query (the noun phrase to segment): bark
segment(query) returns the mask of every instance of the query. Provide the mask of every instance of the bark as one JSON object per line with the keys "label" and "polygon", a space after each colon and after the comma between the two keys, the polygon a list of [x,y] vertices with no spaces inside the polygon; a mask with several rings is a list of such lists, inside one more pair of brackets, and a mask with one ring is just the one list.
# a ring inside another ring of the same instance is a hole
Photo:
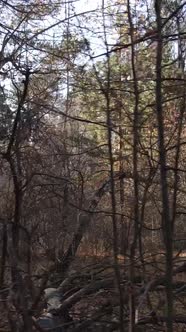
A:
{"label": "bark", "polygon": [[162,55],[163,49],[162,30],[161,7],[161,0],[156,0],[155,3],[156,20],[157,26],[157,45],[156,68],[156,112],[158,128],[158,141],[159,147],[160,169],[161,184],[162,204],[162,223],[164,240],[166,251],[166,271],[167,283],[166,287],[167,309],[167,320],[166,322],[167,332],[173,332],[173,323],[172,319],[173,313],[173,305],[172,282],[173,256],[173,232],[171,219],[170,215],[170,211],[167,178],[166,155],[166,151],[164,139],[164,122],[162,102]]}
{"label": "bark", "polygon": [[19,332],[23,332],[22,331],[23,328],[25,332],[32,332],[32,319],[30,315],[29,310],[28,295],[26,286],[24,283],[19,267],[19,261],[17,255],[17,251],[15,247],[14,239],[13,232],[14,234],[13,223],[12,225],[11,223],[7,225],[7,234],[8,252],[11,269],[12,284],[10,296],[10,299],[14,306],[16,310],[17,314],[21,314],[23,322],[23,326],[20,327]]}
{"label": "bark", "polygon": [[[174,170],[173,198],[172,209],[172,227],[174,230],[174,225],[176,217],[177,211],[177,198],[179,190],[179,165],[181,149],[181,142],[184,123],[184,118],[186,102],[186,96],[185,94],[186,88],[184,84],[183,91],[184,89],[184,94],[183,98],[181,102],[180,111],[180,115],[178,121],[177,136],[176,149],[175,153]],[[182,71],[182,76],[183,80],[185,75],[184,71],[185,63],[184,65],[185,60],[183,57],[183,47],[180,35],[178,41],[179,58],[178,69],[179,67]],[[179,35],[181,33],[180,29],[180,25],[179,18],[177,18],[177,27]]]}
{"label": "bark", "polygon": [[133,281],[135,277],[135,272],[134,265],[135,255],[137,244],[137,240],[140,233],[139,207],[139,189],[138,166],[138,156],[139,134],[139,96],[137,76],[136,69],[135,58],[134,37],[133,33],[134,29],[133,24],[131,12],[130,0],[127,0],[127,7],[129,26],[130,30],[131,46],[131,61],[133,81],[133,85],[135,97],[134,105],[133,122],[133,172],[134,194],[134,231],[133,240],[131,245],[130,256],[130,275],[131,281],[130,306],[130,321],[129,332],[135,332],[136,328],[135,327],[135,299],[133,289]]}
{"label": "bark", "polygon": [[3,230],[2,228],[3,234],[2,249],[1,264],[0,281],[0,288],[2,288],[4,284],[5,272],[6,267],[7,251],[7,231],[6,226],[7,225],[3,224]]}
{"label": "bark", "polygon": [[[18,105],[9,142],[6,153],[5,152],[4,157],[7,161],[9,165],[11,173],[14,189],[14,222],[7,225],[7,247],[9,260],[10,264],[11,274],[11,294],[10,298],[16,310],[17,315],[22,318],[22,322],[19,324],[23,326],[18,327],[18,331],[32,332],[32,321],[29,310],[29,299],[27,286],[23,280],[23,276],[21,272],[21,267],[19,259],[19,246],[20,242],[19,235],[21,219],[22,198],[23,194],[20,170],[21,166],[19,158],[20,137],[19,135],[20,131],[21,111],[25,102],[27,96],[28,90],[29,81],[30,73],[28,68],[25,73],[24,87],[21,96],[18,97]],[[11,322],[11,316],[9,321]]]}
{"label": "bark", "polygon": [[114,265],[115,277],[117,288],[119,293],[120,305],[120,310],[119,314],[120,320],[120,332],[124,332],[123,313],[123,306],[124,308],[121,283],[120,268],[118,262],[118,256],[119,252],[118,247],[118,223],[116,214],[117,210],[116,198],[115,191],[114,165],[113,151],[112,138],[112,119],[110,101],[110,97],[111,69],[109,50],[108,46],[107,37],[106,25],[105,14],[105,2],[106,1],[102,0],[102,9],[103,25],[104,41],[107,52],[106,55],[107,79],[105,92],[106,112],[107,136],[108,142],[108,147],[109,165],[110,181],[111,193],[112,215],[113,242],[113,255]]}

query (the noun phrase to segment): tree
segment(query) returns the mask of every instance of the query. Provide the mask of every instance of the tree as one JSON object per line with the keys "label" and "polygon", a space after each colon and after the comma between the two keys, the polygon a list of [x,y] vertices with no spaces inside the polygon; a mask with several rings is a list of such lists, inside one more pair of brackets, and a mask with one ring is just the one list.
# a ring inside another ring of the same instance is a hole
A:
{"label": "tree", "polygon": [[[185,25],[185,4],[174,1],[149,3],[130,1],[101,2],[96,9],[77,12],[76,2],[51,1],[39,2],[34,0],[27,2],[1,2],[1,63],[0,116],[1,120],[0,151],[1,157],[0,206],[1,216],[0,223],[2,238],[0,266],[0,283],[6,302],[4,310],[7,325],[11,331],[26,331],[41,330],[41,321],[49,325],[48,316],[68,331],[109,330],[131,331],[161,329],[180,331],[178,324],[185,324],[183,297],[185,286],[178,276],[185,272],[185,263],[180,261],[181,246],[185,240],[178,232],[184,223],[185,205],[185,150]],[[44,304],[43,294],[49,288],[54,290],[55,316],[49,305],[42,311]],[[79,315],[79,321],[70,322]]]}

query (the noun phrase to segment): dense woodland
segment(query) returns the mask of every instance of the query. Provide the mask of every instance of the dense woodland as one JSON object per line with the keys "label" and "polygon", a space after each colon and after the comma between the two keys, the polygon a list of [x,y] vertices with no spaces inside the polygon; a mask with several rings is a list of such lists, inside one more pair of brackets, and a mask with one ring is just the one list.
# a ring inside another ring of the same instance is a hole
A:
{"label": "dense woodland", "polygon": [[112,332],[147,332],[156,331],[177,332],[186,331],[186,140],[186,2],[181,0],[101,0],[97,1],[71,0],[0,0],[0,240],[0,332],[30,332],[34,331],[75,332]]}

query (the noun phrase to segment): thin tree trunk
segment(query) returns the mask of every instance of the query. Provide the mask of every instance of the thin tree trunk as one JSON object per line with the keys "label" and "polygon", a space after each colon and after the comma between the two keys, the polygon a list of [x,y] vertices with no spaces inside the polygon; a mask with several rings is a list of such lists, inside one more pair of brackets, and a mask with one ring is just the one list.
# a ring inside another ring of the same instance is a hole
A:
{"label": "thin tree trunk", "polygon": [[162,101],[162,53],[163,49],[162,32],[161,6],[161,0],[156,0],[155,3],[156,20],[157,26],[157,47],[156,70],[156,111],[158,127],[158,141],[159,147],[160,169],[161,184],[162,202],[162,221],[163,233],[166,251],[166,276],[167,280],[166,285],[167,312],[167,319],[166,324],[167,332],[173,332],[173,300],[172,285],[173,253],[173,232],[171,219],[170,214],[170,207],[169,200],[167,179],[166,160],[166,150],[164,140],[164,123]]}
{"label": "thin tree trunk", "polygon": [[[123,161],[124,153],[124,135],[123,124],[123,120],[122,97],[123,99],[122,90],[122,67],[121,50],[118,51],[117,59],[117,63],[119,70],[118,79],[119,81],[118,86],[119,92],[119,96],[117,96],[116,106],[119,113],[119,173],[122,174],[124,173],[124,159]],[[123,176],[120,180],[120,209],[121,213],[120,222],[120,229],[121,229],[119,241],[120,250],[119,250],[121,254],[125,256],[128,245],[127,229],[127,225],[126,221],[124,217],[124,180]],[[121,27],[120,29],[120,40],[121,38]]]}
{"label": "thin tree trunk", "polygon": [[7,251],[7,231],[6,226],[7,225],[3,224],[3,230],[2,228],[3,233],[2,250],[1,264],[0,281],[0,288],[2,288],[4,284],[5,272],[6,267]]}
{"label": "thin tree trunk", "polygon": [[139,95],[137,77],[135,62],[135,54],[134,41],[133,30],[134,30],[131,12],[130,0],[127,0],[127,8],[129,25],[130,29],[131,45],[131,61],[132,69],[133,83],[135,98],[134,104],[133,123],[133,172],[134,194],[134,231],[133,240],[131,245],[130,256],[130,278],[131,282],[130,303],[130,317],[129,332],[133,332],[136,330],[135,325],[135,300],[133,292],[133,282],[135,278],[135,268],[134,263],[137,244],[137,240],[139,233],[140,222],[139,219],[139,191],[138,168],[138,156],[139,134],[139,111],[138,107],[139,103]]}
{"label": "thin tree trunk", "polygon": [[109,50],[107,40],[106,24],[105,17],[105,4],[104,0],[102,0],[102,11],[103,21],[104,41],[107,52],[106,56],[107,74],[107,84],[105,93],[106,107],[106,120],[107,126],[108,144],[109,166],[111,186],[111,193],[112,213],[112,217],[113,239],[113,252],[114,266],[116,282],[119,294],[120,304],[120,332],[124,332],[123,306],[124,307],[123,301],[123,297],[120,279],[120,271],[118,261],[118,253],[119,255],[118,246],[118,226],[116,214],[117,209],[116,206],[115,184],[114,173],[114,160],[113,156],[112,135],[112,121],[111,117],[110,96],[110,87],[111,79],[110,74],[111,68]]}
{"label": "thin tree trunk", "polygon": [[[174,225],[176,217],[177,207],[177,197],[179,185],[179,169],[178,171],[180,156],[181,148],[181,144],[180,146],[182,136],[183,126],[184,117],[186,105],[186,93],[185,95],[186,90],[186,86],[184,84],[183,91],[184,89],[184,94],[183,99],[181,103],[180,110],[180,114],[178,119],[177,138],[177,143],[176,141],[177,146],[176,153],[175,152],[174,172],[173,198],[172,209],[172,225],[174,231]],[[179,55],[179,59],[178,68],[182,70],[182,76],[184,80],[184,78],[185,73],[184,72],[185,64],[185,60],[183,57],[183,50],[181,38],[179,37],[178,43]],[[179,18],[177,18],[177,24],[178,34],[182,33],[181,32],[180,29],[180,25]]]}
{"label": "thin tree trunk", "polygon": [[22,273],[20,268],[19,251],[20,243],[19,234],[21,218],[22,199],[23,195],[21,176],[21,168],[19,152],[20,144],[20,133],[21,111],[28,93],[28,86],[29,84],[30,72],[28,68],[25,73],[25,78],[23,91],[19,101],[14,122],[8,146],[7,151],[4,156],[8,163],[10,168],[13,184],[14,192],[14,222],[7,225],[7,249],[11,270],[11,275],[12,301],[16,308],[17,316],[22,317],[22,321],[21,325],[19,329],[20,332],[24,329],[25,332],[32,332],[32,320],[29,311],[28,295],[28,291],[24,281]]}

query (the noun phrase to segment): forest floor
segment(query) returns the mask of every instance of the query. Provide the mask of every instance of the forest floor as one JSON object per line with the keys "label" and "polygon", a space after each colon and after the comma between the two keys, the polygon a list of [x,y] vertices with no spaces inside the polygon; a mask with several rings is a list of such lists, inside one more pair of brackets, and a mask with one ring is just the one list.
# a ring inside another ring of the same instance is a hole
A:
{"label": "forest floor", "polygon": [[[72,264],[68,275],[69,279],[64,290],[64,300],[68,299],[79,291],[88,288],[90,289],[81,296],[80,295],[69,309],[69,313],[74,322],[75,329],[68,329],[64,331],[87,332],[103,332],[118,331],[119,313],[119,294],[115,277],[114,265],[111,256],[102,254],[94,255],[80,253],[76,258]],[[159,280],[164,277],[165,271],[165,253],[147,253],[144,256],[145,264],[143,265],[139,257],[136,257],[135,266],[135,282],[133,286],[133,291],[135,295],[136,301],[138,321],[138,332],[165,331],[165,322],[162,317],[165,317],[165,286],[166,282],[161,282],[154,288],[146,293],[145,299],[139,304],[146,290],[147,285],[154,280]],[[131,289],[130,279],[128,274],[130,263],[129,259],[119,255],[118,260],[120,268],[121,282],[121,286],[123,294],[123,308],[124,320],[127,332],[129,313],[129,296]],[[175,290],[186,284],[186,271],[175,275],[173,279],[174,305],[174,313],[176,317],[180,317],[185,319],[186,307],[186,292],[176,294]],[[0,310],[1,314],[0,321],[0,332],[8,332],[7,321],[7,311],[12,309],[9,308],[3,293],[0,292]],[[175,269],[186,261],[186,252],[182,252],[178,256],[176,252],[174,254],[175,258],[174,265]],[[186,332],[186,322],[179,325],[175,319],[174,332]],[[51,287],[58,287],[61,281],[61,277],[59,272],[58,279],[55,284],[48,285]]]}

